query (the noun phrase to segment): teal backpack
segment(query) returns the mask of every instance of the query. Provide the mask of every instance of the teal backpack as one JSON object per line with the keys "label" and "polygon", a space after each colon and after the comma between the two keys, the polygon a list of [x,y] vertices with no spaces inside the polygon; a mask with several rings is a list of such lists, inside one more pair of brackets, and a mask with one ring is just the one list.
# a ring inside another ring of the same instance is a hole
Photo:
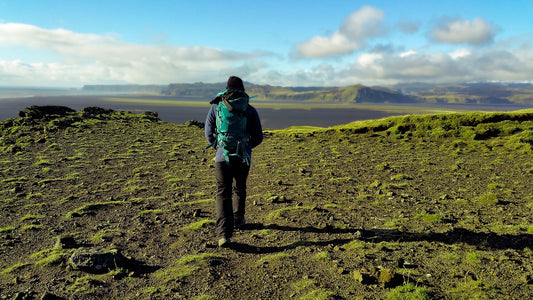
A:
{"label": "teal backpack", "polygon": [[232,89],[226,89],[217,94],[217,98],[220,97],[216,109],[216,143],[213,147],[220,146],[223,150],[223,154],[228,164],[230,163],[230,157],[236,157],[240,158],[249,165],[250,163],[250,157],[246,149],[248,141],[248,136],[246,130],[247,122],[246,113],[249,102],[249,98],[247,94],[241,91]]}

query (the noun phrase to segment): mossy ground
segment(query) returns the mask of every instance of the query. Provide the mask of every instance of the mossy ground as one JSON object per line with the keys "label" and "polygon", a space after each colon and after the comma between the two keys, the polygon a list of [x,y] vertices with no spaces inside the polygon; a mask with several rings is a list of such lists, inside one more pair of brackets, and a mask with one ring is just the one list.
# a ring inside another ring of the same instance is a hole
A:
{"label": "mossy ground", "polygon": [[[10,298],[19,293],[37,297],[46,292],[63,298],[166,299],[421,299],[504,298],[525,299],[533,293],[533,158],[533,118],[531,112],[500,114],[458,114],[400,117],[351,124],[328,129],[300,128],[265,132],[265,142],[255,149],[249,180],[246,229],[235,232],[232,248],[217,249],[214,231],[214,187],[213,152],[207,151],[202,128],[185,124],[179,125],[155,121],[143,115],[110,112],[104,115],[88,118],[61,117],[38,121],[22,118],[2,122],[0,150],[0,295]],[[70,236],[81,245],[117,248],[141,266],[130,270],[116,270],[103,274],[90,274],[67,268],[65,263],[72,250],[55,248],[56,237]]]}

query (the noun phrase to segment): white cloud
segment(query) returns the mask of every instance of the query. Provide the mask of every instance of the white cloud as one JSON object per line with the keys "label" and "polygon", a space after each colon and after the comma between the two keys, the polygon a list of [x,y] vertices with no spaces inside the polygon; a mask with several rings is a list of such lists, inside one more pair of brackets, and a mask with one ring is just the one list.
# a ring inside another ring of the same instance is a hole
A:
{"label": "white cloud", "polygon": [[365,6],[359,10],[354,12],[346,19],[344,21],[339,29],[339,32],[351,40],[357,41],[376,36],[378,36],[384,33],[384,29],[381,23],[384,18],[384,12],[378,9],[369,6]]}
{"label": "white cloud", "polygon": [[411,49],[411,50],[406,51],[399,54],[401,58],[402,57],[405,57],[413,55],[416,55],[417,53],[416,51]]}
{"label": "white cloud", "polygon": [[495,81],[530,81],[533,76],[533,50],[531,46],[514,49],[499,50],[489,49],[473,51],[473,50],[462,49],[449,53],[440,52],[426,53],[410,52],[408,56],[403,53],[365,53],[359,56],[352,65],[339,72],[345,81],[348,77],[353,83],[362,82],[369,84],[386,84],[410,81],[433,82]]}
{"label": "white cloud", "polygon": [[385,33],[382,23],[384,16],[384,12],[378,9],[369,6],[365,6],[349,15],[343,22],[339,28],[330,37],[318,36],[311,37],[311,39],[296,46],[296,56],[311,57],[323,57],[331,55],[347,54],[364,47],[367,39],[381,35]]}
{"label": "white cloud", "polygon": [[460,48],[450,53],[450,57],[451,57],[454,59],[459,59],[470,55],[471,53],[471,51],[467,49],[463,48]]}
{"label": "white cloud", "polygon": [[315,36],[308,41],[304,43],[297,46],[300,55],[308,57],[322,57],[326,56],[331,55],[343,54],[351,52],[358,47],[358,43],[354,41],[351,41],[343,35],[337,32],[330,37]]}
{"label": "white cloud", "polygon": [[380,53],[363,53],[357,58],[356,63],[359,65],[363,67],[375,66],[377,65],[377,61],[383,58],[383,55]]}
{"label": "white cloud", "polygon": [[129,59],[147,59],[151,58],[158,59],[165,57],[169,59],[181,61],[230,60],[239,60],[245,58],[255,57],[261,55],[258,53],[241,53],[219,50],[221,49],[196,46],[191,47],[169,46],[147,46],[128,43],[119,40],[111,36],[104,36],[93,34],[82,34],[62,29],[49,30],[26,24],[9,23],[5,24],[0,24],[0,45],[15,46],[20,45],[35,48],[48,49],[60,54],[109,61]]}
{"label": "white cloud", "polygon": [[46,63],[11,61],[0,61],[0,70],[5,78],[8,74],[13,78],[21,77],[39,79],[37,84],[54,81],[64,86],[75,82],[82,83],[116,82],[131,83],[162,83],[219,80],[218,76],[221,72],[235,68],[236,63],[268,55],[260,52],[245,53],[198,46],[188,47],[164,45],[140,45],[128,43],[111,36],[105,36],[93,34],[82,34],[62,29],[49,30],[26,24],[10,23],[0,24],[0,46],[4,48],[9,47],[26,47],[54,53],[60,56],[62,60],[51,63]]}
{"label": "white cloud", "polygon": [[476,18],[472,21],[458,19],[442,25],[433,29],[431,32],[432,39],[438,42],[453,44],[464,44],[478,45],[487,44],[492,42],[497,30],[493,25],[480,18]]}

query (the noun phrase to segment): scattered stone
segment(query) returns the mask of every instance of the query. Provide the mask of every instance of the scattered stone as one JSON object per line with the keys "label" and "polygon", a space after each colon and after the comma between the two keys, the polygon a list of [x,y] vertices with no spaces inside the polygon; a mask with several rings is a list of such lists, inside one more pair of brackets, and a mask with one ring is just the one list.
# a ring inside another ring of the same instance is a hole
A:
{"label": "scattered stone", "polygon": [[98,248],[79,248],[73,253],[68,262],[71,267],[76,270],[80,270],[93,273],[97,273],[106,272],[126,265],[128,260],[128,259],[121,254],[118,249],[113,249],[109,250]]}
{"label": "scattered stone", "polygon": [[268,202],[273,203],[278,203],[280,199],[280,197],[275,195],[276,196],[272,196],[267,199]]}
{"label": "scattered stone", "polygon": [[[150,120],[148,121],[156,122],[160,120],[157,112],[149,111],[144,111],[142,114],[142,118],[145,120]],[[203,126],[202,127],[203,129]]]}
{"label": "scattered stone", "polygon": [[98,107],[86,107],[80,111],[82,117],[87,118],[96,118],[101,116],[102,115],[110,114],[114,111],[111,109],[106,109]]}
{"label": "scattered stone", "polygon": [[57,132],[58,129],[63,129],[67,128],[73,124],[74,123],[82,120],[81,118],[77,117],[70,116],[64,118],[52,120],[44,129],[45,132]]}
{"label": "scattered stone", "polygon": [[64,298],[57,296],[48,292],[46,292],[41,296],[40,300],[55,300],[64,299]]}
{"label": "scattered stone", "polygon": [[418,264],[412,262],[403,258],[399,258],[397,262],[398,262],[397,265],[399,268],[410,269],[418,268]]}
{"label": "scattered stone", "polygon": [[358,270],[354,270],[353,273],[353,278],[358,282],[365,285],[372,284],[374,281],[370,275],[370,274]]}
{"label": "scattered stone", "polygon": [[14,295],[13,300],[19,300],[30,299],[30,295],[29,295],[24,292],[19,292]]}
{"label": "scattered stone", "polygon": [[22,186],[17,184],[16,186],[15,184],[15,187],[11,189],[11,192],[15,193],[19,193],[23,191],[23,187]]}
{"label": "scattered stone", "polygon": [[186,122],[185,121],[184,125],[189,127],[194,126],[201,128],[204,128],[205,127],[205,123],[195,120],[190,120]]}
{"label": "scattered stone", "polygon": [[75,113],[75,110],[64,106],[37,106],[33,105],[28,107],[23,111],[19,111],[19,116],[23,118],[25,117],[33,119],[42,119],[51,116],[65,116],[71,113]]}
{"label": "scattered stone", "polygon": [[299,171],[300,175],[312,175],[312,171],[310,171],[304,168],[300,168]]}
{"label": "scattered stone", "polygon": [[376,188],[381,186],[383,184],[378,180],[376,180],[369,186],[374,187]]}
{"label": "scattered stone", "polygon": [[76,248],[78,245],[72,236],[66,236],[64,237],[59,237],[56,239],[55,248],[62,249],[69,249]]}
{"label": "scattered stone", "polygon": [[384,268],[379,271],[379,275],[378,280],[380,283],[385,283],[385,284],[389,283],[394,279],[395,275],[395,271],[391,269],[385,268]]}
{"label": "scattered stone", "polygon": [[22,151],[22,148],[20,146],[16,145],[9,145],[11,146],[7,147],[7,152],[10,153],[16,154],[17,153]]}
{"label": "scattered stone", "polygon": [[370,270],[362,269],[361,271],[357,270],[354,271],[354,279],[366,285],[372,285],[378,283],[380,283],[387,287],[393,287],[402,284],[403,280],[401,276],[396,273],[395,270],[387,268],[379,267],[377,268],[372,266]]}

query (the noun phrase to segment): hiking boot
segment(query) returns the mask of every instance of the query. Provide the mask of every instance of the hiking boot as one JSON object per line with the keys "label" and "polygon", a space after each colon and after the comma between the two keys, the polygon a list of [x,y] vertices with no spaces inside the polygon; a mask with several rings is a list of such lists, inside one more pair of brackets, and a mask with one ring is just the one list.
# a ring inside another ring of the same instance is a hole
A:
{"label": "hiking boot", "polygon": [[218,241],[218,246],[221,247],[228,247],[230,242],[230,239],[228,238],[220,238]]}
{"label": "hiking boot", "polygon": [[237,229],[243,229],[246,224],[245,221],[245,220],[243,217],[242,221],[238,222],[235,223],[234,228]]}

